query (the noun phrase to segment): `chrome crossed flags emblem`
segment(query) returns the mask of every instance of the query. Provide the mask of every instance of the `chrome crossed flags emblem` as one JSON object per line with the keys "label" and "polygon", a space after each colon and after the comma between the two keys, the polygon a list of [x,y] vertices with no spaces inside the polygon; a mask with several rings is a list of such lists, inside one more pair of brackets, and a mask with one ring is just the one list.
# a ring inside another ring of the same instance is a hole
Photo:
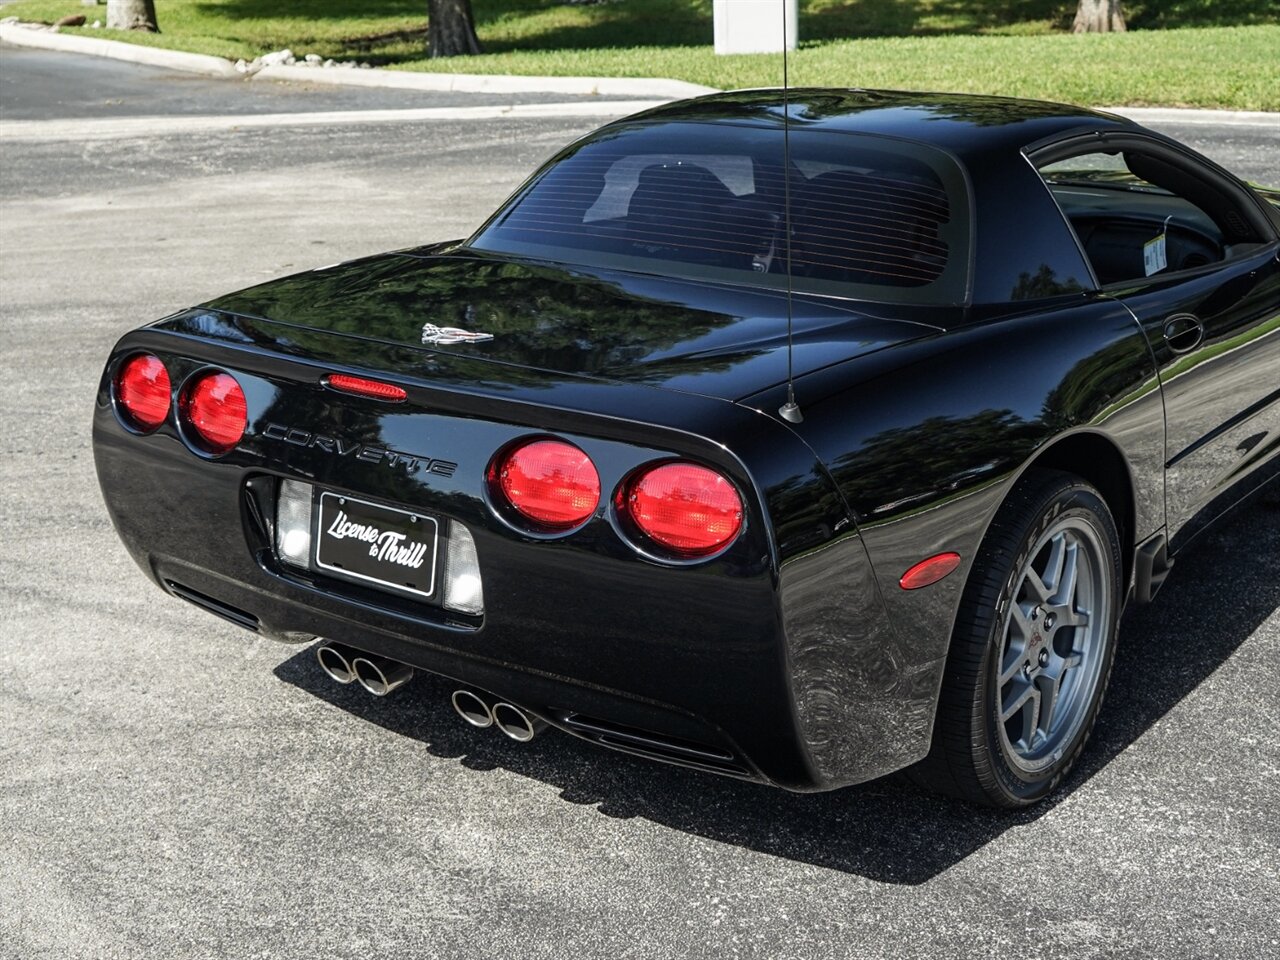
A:
{"label": "chrome crossed flags emblem", "polygon": [[476,343],[494,340],[494,335],[489,333],[468,331],[460,328],[448,327],[439,327],[430,323],[423,325],[422,334],[422,343],[443,345],[461,343]]}

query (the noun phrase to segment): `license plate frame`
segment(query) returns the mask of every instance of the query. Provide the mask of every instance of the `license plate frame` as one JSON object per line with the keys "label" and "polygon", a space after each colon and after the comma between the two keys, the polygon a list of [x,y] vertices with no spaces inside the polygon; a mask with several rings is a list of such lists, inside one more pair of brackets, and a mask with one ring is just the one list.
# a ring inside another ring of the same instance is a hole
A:
{"label": "license plate frame", "polygon": [[[331,491],[321,491],[318,498],[311,559],[313,568],[331,575],[394,593],[428,599],[435,599],[440,529],[438,519],[425,514]],[[398,571],[416,571],[415,575],[389,579]]]}

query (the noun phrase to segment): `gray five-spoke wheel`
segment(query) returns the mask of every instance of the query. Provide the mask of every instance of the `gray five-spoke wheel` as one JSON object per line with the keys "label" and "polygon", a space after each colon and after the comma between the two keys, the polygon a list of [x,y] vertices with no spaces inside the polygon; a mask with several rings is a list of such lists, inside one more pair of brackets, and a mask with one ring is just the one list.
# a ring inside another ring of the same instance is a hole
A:
{"label": "gray five-spoke wheel", "polygon": [[1103,535],[1083,516],[1066,516],[1051,526],[1038,539],[1017,579],[996,670],[996,704],[1001,745],[1009,764],[1026,773],[1035,773],[1058,761],[1088,716],[1105,662],[1114,600]]}
{"label": "gray five-spoke wheel", "polygon": [[991,521],[972,566],[956,616],[929,754],[909,772],[916,781],[972,802],[1006,808],[1026,806],[1044,798],[1059,785],[1080,754],[1095,721],[1114,658],[1124,576],[1122,538],[1107,502],[1092,484],[1066,471],[1039,468],[1028,471],[1009,493]]}

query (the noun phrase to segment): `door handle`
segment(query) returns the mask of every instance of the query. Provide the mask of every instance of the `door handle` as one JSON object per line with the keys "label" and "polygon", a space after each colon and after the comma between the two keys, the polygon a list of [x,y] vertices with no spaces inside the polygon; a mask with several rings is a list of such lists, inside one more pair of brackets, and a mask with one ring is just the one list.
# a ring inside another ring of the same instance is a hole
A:
{"label": "door handle", "polygon": [[1190,314],[1179,314],[1169,317],[1165,322],[1163,328],[1163,336],[1172,352],[1179,354],[1190,352],[1199,346],[1203,340],[1205,332],[1203,324],[1198,317]]}

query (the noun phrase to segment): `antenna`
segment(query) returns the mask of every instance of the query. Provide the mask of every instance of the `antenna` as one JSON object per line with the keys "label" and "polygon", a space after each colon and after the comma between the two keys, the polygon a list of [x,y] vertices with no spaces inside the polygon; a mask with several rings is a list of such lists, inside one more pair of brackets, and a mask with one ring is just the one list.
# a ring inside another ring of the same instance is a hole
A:
{"label": "antenna", "polygon": [[793,358],[794,347],[793,326],[793,277],[791,213],[791,175],[789,123],[788,23],[787,0],[779,0],[782,9],[783,71],[784,76],[783,93],[783,119],[784,153],[783,177],[784,191],[784,222],[786,265],[787,341],[787,400],[778,410],[779,416],[791,423],[799,423],[804,420],[795,398]]}

